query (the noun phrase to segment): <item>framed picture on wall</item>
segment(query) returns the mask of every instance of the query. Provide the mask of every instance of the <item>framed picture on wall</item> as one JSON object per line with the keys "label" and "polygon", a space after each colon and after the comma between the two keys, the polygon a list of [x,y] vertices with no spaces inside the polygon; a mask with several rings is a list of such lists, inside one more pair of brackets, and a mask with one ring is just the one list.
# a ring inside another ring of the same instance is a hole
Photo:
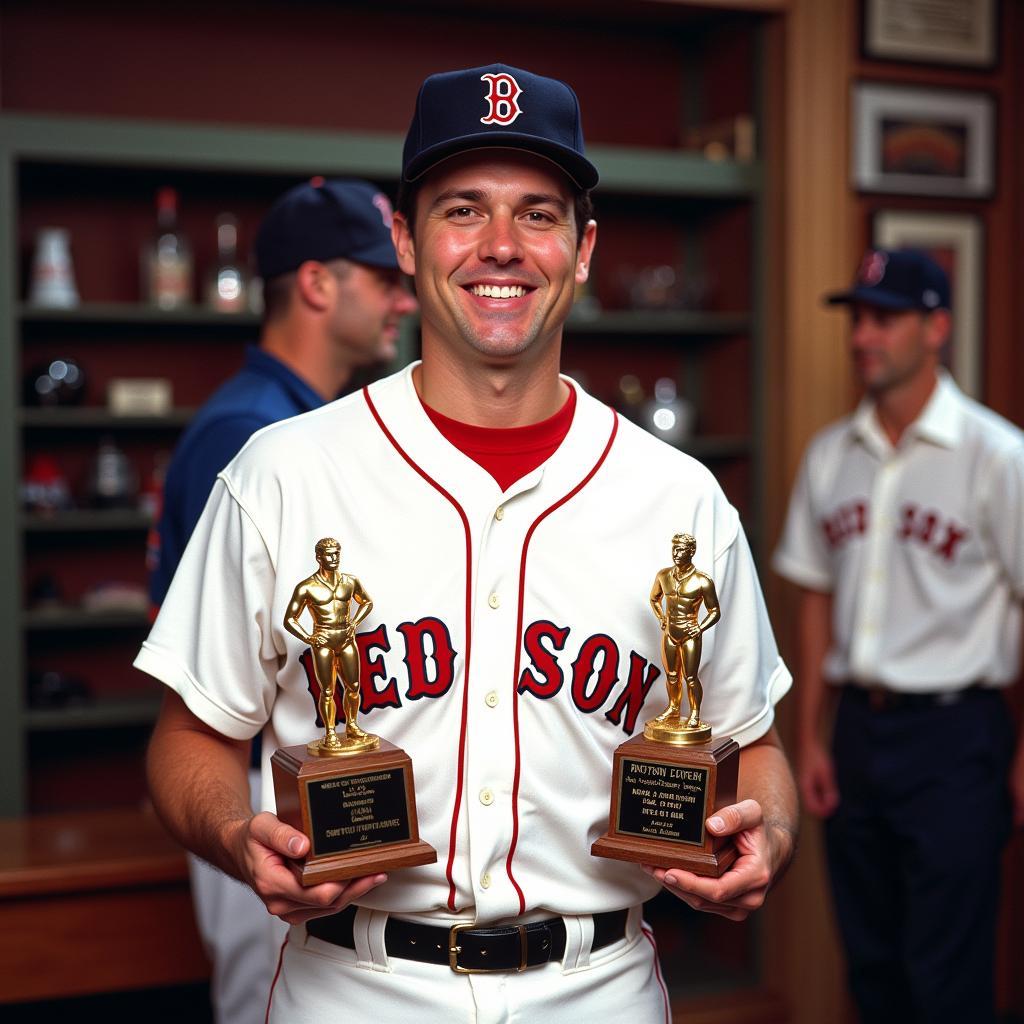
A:
{"label": "framed picture on wall", "polygon": [[995,142],[994,137],[995,104],[992,96],[982,92],[858,82],[852,88],[852,181],[860,191],[938,196],[987,197],[994,189]]}
{"label": "framed picture on wall", "polygon": [[984,324],[984,228],[980,218],[972,214],[912,210],[884,209],[875,212],[872,223],[872,242],[879,248],[915,248],[927,251],[943,268],[950,278],[952,302],[952,333],[943,360],[963,391],[977,398],[981,398],[982,351]]}
{"label": "framed picture on wall", "polygon": [[868,58],[954,65],[973,68],[992,68],[997,60],[998,0],[865,0],[863,7],[863,52]]}

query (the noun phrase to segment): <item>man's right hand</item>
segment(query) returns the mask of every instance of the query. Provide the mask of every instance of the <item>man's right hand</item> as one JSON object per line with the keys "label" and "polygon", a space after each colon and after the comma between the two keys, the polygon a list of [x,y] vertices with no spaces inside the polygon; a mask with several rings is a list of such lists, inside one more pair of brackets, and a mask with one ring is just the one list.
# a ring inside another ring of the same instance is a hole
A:
{"label": "man's right hand", "polygon": [[821,741],[815,741],[802,746],[798,760],[798,768],[797,779],[802,801],[809,812],[821,818],[830,817],[839,806],[840,798],[838,787],[835,778],[833,760]]}
{"label": "man's right hand", "polygon": [[299,883],[294,861],[306,855],[310,840],[301,832],[289,826],[272,814],[264,812],[235,824],[229,843],[241,875],[263,901],[270,912],[290,924],[299,924],[311,919],[336,913],[358,900],[389,877],[383,873],[337,882],[327,882],[305,887]]}

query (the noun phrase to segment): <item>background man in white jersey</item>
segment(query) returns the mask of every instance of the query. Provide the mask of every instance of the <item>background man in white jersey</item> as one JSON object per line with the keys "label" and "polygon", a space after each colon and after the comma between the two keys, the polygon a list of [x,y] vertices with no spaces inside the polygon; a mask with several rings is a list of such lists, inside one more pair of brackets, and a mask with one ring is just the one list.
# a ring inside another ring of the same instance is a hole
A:
{"label": "background man in white jersey", "polygon": [[[694,907],[741,919],[758,906],[792,854],[796,791],[773,728],[773,707],[791,681],[778,655],[739,518],[705,468],[615,415],[558,372],[562,330],[577,283],[586,280],[596,235],[588,194],[598,175],[585,156],[577,99],[566,84],[501,65],[430,76],[420,90],[403,157],[403,189],[393,231],[400,267],[415,276],[422,313],[423,362],[323,409],[261,432],[223,472],[138,664],[171,687],[149,754],[154,800],[175,835],[254,887],[271,912],[293,924],[270,1005],[271,1020],[539,1021],[666,1021],[669,1011],[641,904],[665,885]],[[303,647],[283,626],[294,581],[307,572],[309,546],[322,536],[336,536],[375,602],[357,639],[363,656],[361,724],[407,750],[415,765],[420,836],[438,851],[437,864],[302,889],[289,866],[309,841],[270,814],[252,815],[240,776],[239,744],[262,727],[268,748],[310,740],[313,714],[299,658]],[[659,673],[660,630],[648,603],[651,573],[662,564],[666,542],[682,529],[697,537],[724,615],[704,645],[705,716],[741,743],[740,800],[708,820],[712,832],[735,835],[741,856],[720,880],[594,858],[589,846],[606,828],[612,755],[617,745],[643,728],[646,698]],[[198,630],[197,604],[219,623],[215,637]]]}
{"label": "background man in white jersey", "polygon": [[[1011,770],[1012,728],[1001,690],[1018,676],[1024,570],[1024,433],[961,393],[939,363],[950,329],[950,288],[943,270],[923,252],[869,251],[852,288],[828,298],[851,309],[850,348],[854,369],[867,395],[855,413],[815,436],[804,456],[774,564],[779,573],[800,585],[799,784],[808,810],[826,819],[829,867],[853,992],[865,1022],[993,1021],[993,963],[1001,849],[1012,818],[1024,824],[1024,759],[1018,754]],[[838,697],[832,749],[822,740],[828,690]]]}

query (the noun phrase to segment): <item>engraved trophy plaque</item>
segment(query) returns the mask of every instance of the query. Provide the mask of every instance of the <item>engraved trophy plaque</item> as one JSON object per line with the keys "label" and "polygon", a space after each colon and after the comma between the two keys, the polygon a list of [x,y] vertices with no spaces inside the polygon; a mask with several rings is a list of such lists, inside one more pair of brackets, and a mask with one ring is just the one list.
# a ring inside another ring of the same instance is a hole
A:
{"label": "engraved trophy plaque", "polygon": [[[303,886],[435,862],[436,850],[419,839],[411,759],[403,750],[361,729],[356,721],[360,703],[359,654],[354,631],[373,606],[359,579],[339,571],[341,547],[334,538],[323,538],[316,544],[317,571],[295,587],[283,625],[310,647],[308,676],[324,735],[307,744],[278,748],[271,760],[279,818],[308,836],[311,847],[299,871]],[[343,736],[336,731],[338,679],[342,683],[341,704],[345,719]],[[312,620],[312,629],[307,631],[300,620],[306,612]]]}
{"label": "engraved trophy plaque", "polygon": [[[649,599],[662,628],[662,654],[669,700],[668,709],[645,724],[644,734],[624,742],[614,753],[609,831],[592,845],[592,855],[670,868],[675,866],[702,876],[719,877],[737,857],[733,837],[716,837],[706,830],[705,820],[717,810],[736,801],[739,745],[729,737],[713,737],[711,726],[699,717],[703,691],[698,676],[703,632],[717,622],[721,615],[713,580],[692,565],[697,543],[690,534],[677,534],[672,541],[673,565],[658,572]],[[688,715],[681,711],[685,691]],[[702,605],[708,614],[698,622]]]}

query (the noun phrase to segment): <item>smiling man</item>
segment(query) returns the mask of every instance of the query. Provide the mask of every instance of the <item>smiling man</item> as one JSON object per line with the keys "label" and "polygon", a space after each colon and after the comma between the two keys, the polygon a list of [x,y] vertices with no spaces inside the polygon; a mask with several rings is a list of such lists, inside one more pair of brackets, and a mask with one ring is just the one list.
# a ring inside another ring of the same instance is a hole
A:
{"label": "smiling man", "polygon": [[[589,195],[599,176],[585,155],[576,96],[566,84],[502,64],[430,76],[420,90],[403,157],[403,182],[392,233],[400,267],[415,277],[422,318],[422,362],[322,410],[264,432],[227,468],[138,664],[171,688],[151,749],[150,774],[155,800],[174,833],[254,888],[270,910],[293,925],[269,1011],[273,1021],[332,1020],[665,1022],[670,1014],[642,904],[665,886],[695,908],[739,920],[758,907],[794,849],[795,788],[773,728],[774,705],[791,684],[776,648],[739,518],[705,468],[618,417],[559,372],[562,334],[576,284],[586,281],[596,238]],[[309,841],[268,813],[252,815],[239,782],[237,749],[252,732],[266,727],[279,745],[308,741],[312,719],[299,642],[281,625],[311,542],[334,535],[375,600],[362,632],[362,722],[413,757],[420,835],[438,851],[437,864],[302,889],[290,867]],[[649,605],[650,581],[667,541],[682,530],[698,538],[721,603],[722,619],[703,644],[707,718],[741,744],[740,799],[708,820],[712,832],[735,835],[741,856],[719,880],[591,857],[590,846],[607,827],[613,750],[641,729],[657,675],[662,633]],[[202,635],[195,612],[198,603],[221,610],[216,638]]]}
{"label": "smiling man", "polygon": [[[1011,802],[1017,826],[1024,824],[1024,752],[1019,752],[1011,771],[1012,723],[1001,692],[1019,673],[1024,556],[1024,434],[962,393],[939,364],[951,325],[949,283],[943,270],[924,252],[875,250],[864,256],[853,287],[828,298],[851,309],[849,350],[865,398],[855,413],[817,434],[804,456],[774,566],[802,589],[799,619],[802,660],[798,677],[799,782],[808,811],[825,819],[829,867],[853,992],[865,1022],[993,1022],[994,947],[1002,845],[1009,832]],[[836,710],[831,747],[821,736]]]}

